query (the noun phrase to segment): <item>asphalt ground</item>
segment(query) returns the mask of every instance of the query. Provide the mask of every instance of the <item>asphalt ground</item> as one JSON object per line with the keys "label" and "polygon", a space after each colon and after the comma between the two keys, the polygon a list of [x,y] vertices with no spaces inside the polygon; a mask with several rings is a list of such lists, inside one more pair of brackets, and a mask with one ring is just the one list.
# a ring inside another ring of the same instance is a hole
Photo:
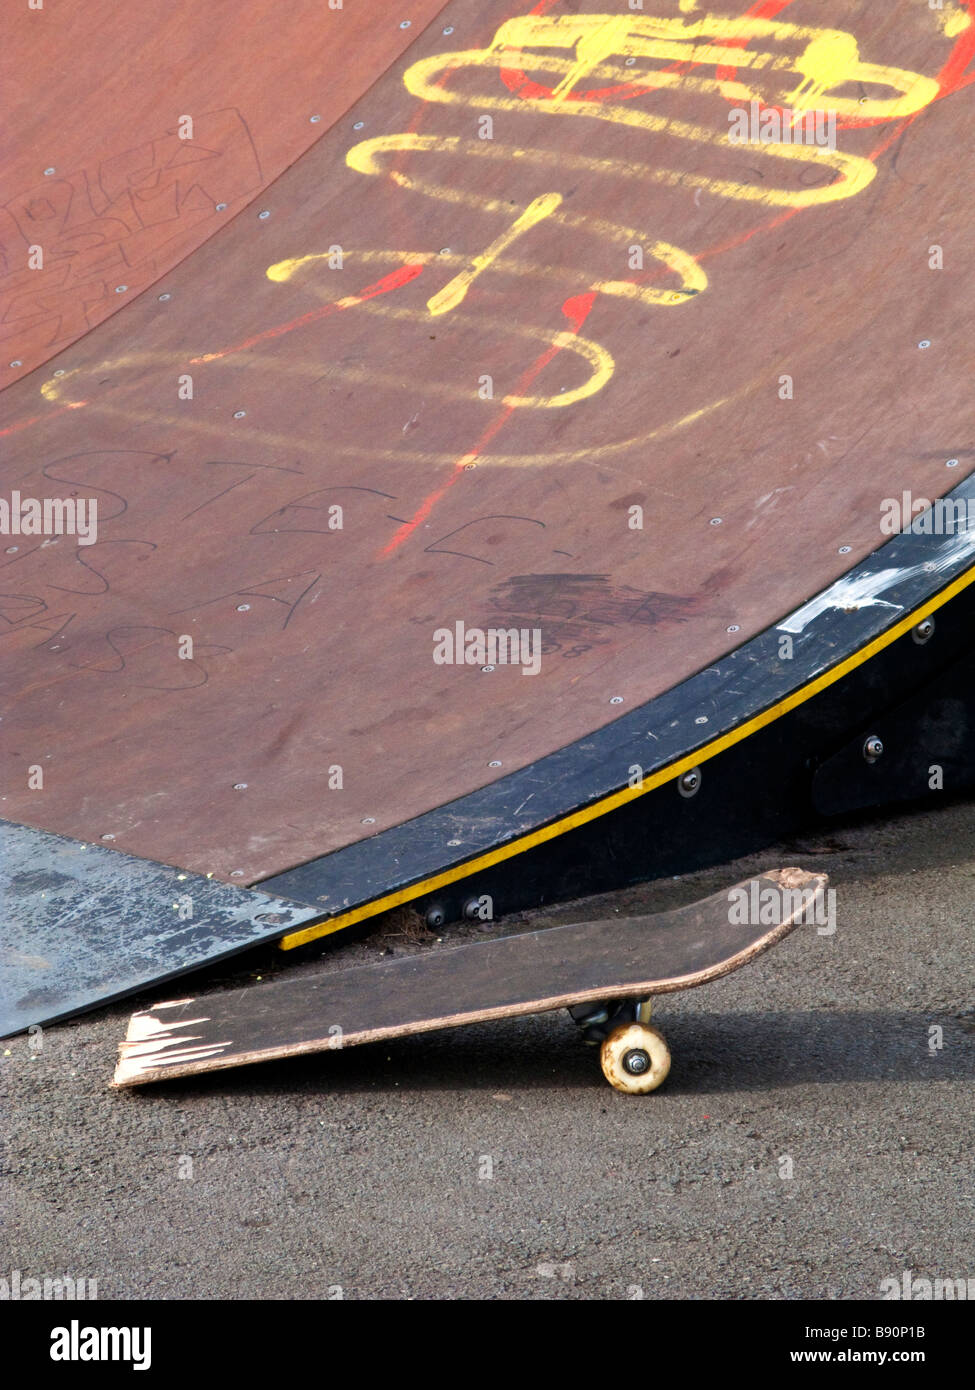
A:
{"label": "asphalt ground", "polygon": [[[844,824],[716,869],[502,922],[493,931],[664,909],[701,897],[760,869],[788,865],[827,870],[837,891],[834,935],[803,927],[751,965],[712,985],[661,999],[654,1018],[669,1040],[675,1064],[663,1089],[644,1099],[615,1093],[565,1012],[499,1022],[121,1092],[109,1089],[116,1048],[133,1005],[192,992],[183,982],[47,1030],[35,1056],[24,1036],[0,1044],[2,1131],[0,1276],[95,1278],[99,1299],[877,1299],[885,1277],[973,1278],[972,1130],[975,1056],[971,937],[975,902],[975,811],[970,803]],[[297,964],[280,953],[252,955],[206,977],[206,989],[231,988],[282,970],[325,970],[482,936],[470,925],[425,938],[402,912],[369,936]]]}

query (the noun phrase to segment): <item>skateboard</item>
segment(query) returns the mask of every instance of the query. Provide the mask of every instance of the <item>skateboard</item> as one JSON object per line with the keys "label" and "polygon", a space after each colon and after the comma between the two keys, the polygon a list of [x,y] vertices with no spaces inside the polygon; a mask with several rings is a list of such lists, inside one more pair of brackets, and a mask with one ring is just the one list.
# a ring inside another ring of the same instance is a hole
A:
{"label": "skateboard", "polygon": [[566,925],[443,949],[393,961],[313,975],[302,974],[247,988],[161,1003],[132,1016],[114,1076],[114,1086],[125,1087],[279,1058],[336,1049],[455,1026],[567,1008],[587,1041],[599,1045],[602,1071],[614,1089],[635,1095],[653,1091],[667,1076],[672,1061],[664,1036],[649,1024],[651,996],[698,986],[734,971],[783,938],[799,923],[820,920],[828,877],[792,868],[763,874],[699,902],[663,914]]}

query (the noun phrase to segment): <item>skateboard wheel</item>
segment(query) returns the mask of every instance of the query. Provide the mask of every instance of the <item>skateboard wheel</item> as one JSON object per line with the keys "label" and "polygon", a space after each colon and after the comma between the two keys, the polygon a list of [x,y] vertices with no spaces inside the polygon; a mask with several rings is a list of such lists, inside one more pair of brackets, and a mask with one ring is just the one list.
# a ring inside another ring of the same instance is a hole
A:
{"label": "skateboard wheel", "polygon": [[646,1094],[656,1089],[667,1077],[671,1064],[671,1056],[666,1041],[659,1031],[642,1023],[630,1023],[616,1028],[602,1044],[600,1056],[601,1066],[605,1077],[614,1088],[629,1094]]}

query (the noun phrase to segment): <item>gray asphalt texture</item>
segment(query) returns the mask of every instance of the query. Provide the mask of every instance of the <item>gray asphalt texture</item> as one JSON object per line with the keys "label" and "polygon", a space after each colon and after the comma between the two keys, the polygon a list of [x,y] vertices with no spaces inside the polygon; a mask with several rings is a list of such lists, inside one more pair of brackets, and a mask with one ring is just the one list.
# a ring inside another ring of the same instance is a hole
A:
{"label": "gray asphalt texture", "polygon": [[[790,865],[827,870],[837,891],[837,930],[831,938],[804,927],[754,963],[714,984],[661,999],[654,1015],[675,1057],[664,1088],[645,1099],[613,1092],[565,1012],[516,1019],[122,1092],[107,1087],[132,1001],[45,1031],[41,1052],[32,1057],[24,1036],[1,1044],[0,1274],[96,1278],[99,1298],[726,1299],[877,1298],[886,1276],[974,1277],[972,1143],[975,1048],[971,946],[975,899],[975,807],[957,805],[822,830],[731,865],[502,922],[493,931],[665,909],[698,898],[763,868]],[[232,963],[205,988],[228,988],[284,970],[330,970],[396,953],[443,949],[434,938],[417,940],[401,914],[369,937],[295,966],[283,953]],[[195,992],[186,980],[140,997],[138,1004]],[[443,932],[444,943],[484,937],[468,925]]]}

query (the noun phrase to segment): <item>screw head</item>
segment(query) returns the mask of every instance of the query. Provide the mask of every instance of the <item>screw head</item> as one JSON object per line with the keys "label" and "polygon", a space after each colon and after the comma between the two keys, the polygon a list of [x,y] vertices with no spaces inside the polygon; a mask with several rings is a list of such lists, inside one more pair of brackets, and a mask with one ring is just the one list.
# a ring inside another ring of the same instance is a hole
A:
{"label": "screw head", "polygon": [[427,927],[432,929],[442,927],[446,920],[446,914],[443,908],[437,904],[429,908],[425,915],[425,923]]}
{"label": "screw head", "polygon": [[499,760],[491,760],[488,765],[489,767],[493,768],[497,768],[502,766],[502,762]]}
{"label": "screw head", "polygon": [[443,28],[442,33],[448,36],[454,32],[454,26],[447,26]]}
{"label": "screw head", "polygon": [[158,299],[160,302],[164,302],[168,301],[172,298],[172,294],[169,292],[164,292],[158,295]]}
{"label": "screw head", "polygon": [[838,554],[846,554],[851,553],[852,547],[848,545],[843,545],[838,548]]}
{"label": "screw head", "polygon": [[230,876],[239,877],[244,876],[244,870],[236,869],[232,871]]}
{"label": "screw head", "polygon": [[122,284],[115,287],[115,293],[120,294],[127,292],[129,286]]}
{"label": "screw head", "polygon": [[238,783],[233,785],[233,789],[236,791],[247,789],[248,783]]}
{"label": "screw head", "polygon": [[354,123],[352,128],[357,131],[364,128],[365,122],[360,120]]}
{"label": "screw head", "polygon": [[361,823],[365,825],[375,824],[375,817],[366,817],[361,819]]}
{"label": "screw head", "polygon": [[953,468],[959,466],[959,460],[956,458],[951,458],[946,461],[946,467]]}
{"label": "screw head", "polygon": [[684,773],[679,779],[678,788],[681,795],[685,797],[691,797],[699,791],[702,781],[702,775],[699,768],[693,768]]}
{"label": "screw head", "polygon": [[923,350],[929,348],[931,345],[931,340],[926,339],[922,339],[917,344],[918,348]]}
{"label": "screw head", "polygon": [[492,665],[487,665],[481,668],[481,673],[492,673],[496,668]]}
{"label": "screw head", "polygon": [[612,696],[609,701],[610,704],[618,704],[623,703],[623,697],[619,696]]}
{"label": "screw head", "polygon": [[712,517],[709,521],[710,526],[717,526],[722,524],[723,518],[719,517]]}
{"label": "screw head", "polygon": [[734,633],[740,631],[740,625],[736,624],[732,624],[727,627],[727,633]]}
{"label": "screw head", "polygon": [[322,118],[320,114],[316,114],[309,117],[310,123],[320,123]]}
{"label": "screw head", "polygon": [[926,643],[933,636],[935,629],[935,619],[931,616],[920,621],[912,630],[912,636],[914,641],[920,645]]}
{"label": "screw head", "polygon": [[246,415],[246,411],[242,410],[239,410],[233,413],[233,418],[238,419],[244,418]]}
{"label": "screw head", "polygon": [[44,176],[53,176],[56,172],[56,167],[51,166],[43,170]]}
{"label": "screw head", "polygon": [[863,756],[869,762],[873,762],[880,758],[884,751],[884,746],[881,739],[875,735],[871,735],[865,741],[863,747]]}
{"label": "screw head", "polygon": [[625,66],[630,66],[634,65],[636,61],[634,57],[630,57],[625,60]]}
{"label": "screw head", "polygon": [[259,220],[268,220],[271,214],[269,210],[265,209],[260,211],[258,215]]}
{"label": "screw head", "polygon": [[250,611],[250,604],[244,603],[236,606],[236,611],[241,612],[245,612]]}
{"label": "screw head", "polygon": [[105,833],[100,836],[101,841],[114,841],[116,838],[115,834],[111,833]]}
{"label": "screw head", "polygon": [[218,213],[226,210],[228,205],[225,203],[219,203],[215,205],[215,209]]}
{"label": "screw head", "polygon": [[622,1061],[623,1069],[630,1075],[637,1076],[645,1074],[650,1068],[651,1062],[648,1053],[642,1049],[630,1049],[624,1055]]}
{"label": "screw head", "polygon": [[11,368],[17,368],[23,365],[22,360],[18,359],[13,359],[9,364]]}
{"label": "screw head", "polygon": [[65,369],[57,369],[53,373],[54,377],[62,377],[65,373]]}
{"label": "screw head", "polygon": [[411,27],[411,20],[405,20],[400,23],[399,27],[402,29],[406,29]]}

